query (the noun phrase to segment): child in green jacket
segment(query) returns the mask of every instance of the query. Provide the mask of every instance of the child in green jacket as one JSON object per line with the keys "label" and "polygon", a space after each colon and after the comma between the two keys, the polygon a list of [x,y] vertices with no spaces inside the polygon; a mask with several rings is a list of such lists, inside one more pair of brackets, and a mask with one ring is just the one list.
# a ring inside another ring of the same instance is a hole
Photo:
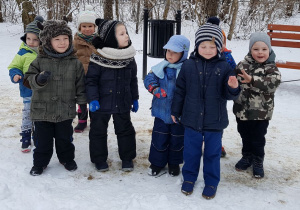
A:
{"label": "child in green jacket", "polygon": [[9,75],[13,84],[19,84],[20,95],[23,99],[22,120],[21,131],[20,135],[22,136],[21,143],[22,141],[21,151],[26,153],[31,151],[31,136],[32,122],[30,119],[30,105],[31,101],[32,91],[23,85],[23,81],[24,75],[27,71],[31,62],[37,57],[37,49],[40,44],[39,36],[40,30],[37,26],[37,22],[43,22],[43,18],[41,16],[37,16],[34,21],[27,25],[25,30],[25,34],[21,38],[22,42],[18,52],[8,67],[9,71]]}

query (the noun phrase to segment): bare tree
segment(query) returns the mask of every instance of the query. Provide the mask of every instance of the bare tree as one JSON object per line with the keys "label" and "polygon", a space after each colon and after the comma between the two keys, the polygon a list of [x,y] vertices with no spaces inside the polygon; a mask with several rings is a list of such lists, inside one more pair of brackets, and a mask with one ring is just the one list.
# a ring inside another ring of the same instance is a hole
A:
{"label": "bare tree", "polygon": [[227,23],[229,19],[229,16],[230,8],[232,4],[232,1],[234,0],[222,0],[221,4],[222,2],[222,5],[221,10],[219,16],[220,20],[224,22],[225,23]]}
{"label": "bare tree", "polygon": [[112,20],[113,18],[113,0],[104,0],[104,5],[103,9],[104,15],[104,19],[107,19]]}
{"label": "bare tree", "polygon": [[27,0],[17,0],[17,3],[22,13],[22,19],[24,31],[25,31],[26,27],[29,23],[33,21],[36,15],[35,14],[35,10],[31,1]]}
{"label": "bare tree", "polygon": [[120,20],[119,15],[119,0],[115,0],[115,7],[116,19],[119,20]]}
{"label": "bare tree", "polygon": [[54,5],[53,4],[53,0],[47,0],[47,19],[49,20],[53,19],[53,9]]}
{"label": "bare tree", "polygon": [[166,0],[165,5],[165,7],[163,15],[163,20],[166,20],[167,18],[170,6],[170,0]]}
{"label": "bare tree", "polygon": [[231,40],[233,36],[234,30],[236,23],[237,16],[238,12],[239,4],[238,5],[238,0],[233,0],[232,7],[232,18],[229,31],[227,38],[229,40]]}
{"label": "bare tree", "polygon": [[2,1],[0,1],[0,22],[4,22],[2,12]]}

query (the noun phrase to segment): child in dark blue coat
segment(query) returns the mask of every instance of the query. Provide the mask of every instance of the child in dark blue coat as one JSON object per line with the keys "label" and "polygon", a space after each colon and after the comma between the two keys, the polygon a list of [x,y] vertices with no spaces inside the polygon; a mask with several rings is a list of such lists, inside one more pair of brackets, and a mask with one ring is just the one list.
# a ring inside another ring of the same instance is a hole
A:
{"label": "child in dark blue coat", "polygon": [[184,141],[184,151],[183,155],[184,163],[182,170],[183,179],[184,179],[181,190],[184,194],[188,195],[193,192],[194,185],[198,177],[200,166],[200,161],[202,154],[202,146],[204,141],[203,166],[203,174],[205,185],[202,196],[207,199],[214,198],[220,179],[220,172],[221,140],[223,131],[229,124],[226,105],[228,100],[232,100],[237,98],[240,91],[237,80],[232,69],[221,54],[222,42],[222,33],[220,27],[214,24],[206,23],[198,29],[195,35],[195,48],[189,59],[183,65],[176,82],[176,88],[172,104],[172,118],[175,123],[179,117],[181,123],[185,126]]}
{"label": "child in dark blue coat", "polygon": [[152,140],[150,149],[149,160],[151,164],[149,168],[148,174],[152,176],[159,174],[162,169],[168,164],[168,168],[170,176],[177,176],[180,172],[180,168],[179,164],[183,163],[183,143],[184,127],[181,125],[173,122],[171,116],[171,106],[176,84],[176,79],[180,71],[183,62],[187,59],[190,43],[188,39],[181,35],[174,35],[163,48],[166,49],[165,60],[152,67],[150,71],[144,80],[144,85],[149,92],[153,94],[152,107],[152,114],[155,118],[152,134]]}
{"label": "child in dark blue coat", "polygon": [[96,24],[98,27],[98,36],[93,40],[93,44],[98,51],[92,54],[86,76],[86,88],[90,111],[92,112],[89,136],[90,142],[90,154],[91,162],[95,164],[96,169],[101,172],[107,171],[109,168],[107,162],[108,153],[107,142],[107,130],[109,121],[112,116],[115,132],[117,136],[119,156],[122,161],[122,170],[128,172],[134,170],[133,160],[136,156],[136,145],[135,130],[131,121],[130,111],[137,112],[139,107],[138,103],[139,93],[138,95],[137,66],[134,57],[136,52],[131,43],[126,27],[122,22],[110,20],[96,19]]}

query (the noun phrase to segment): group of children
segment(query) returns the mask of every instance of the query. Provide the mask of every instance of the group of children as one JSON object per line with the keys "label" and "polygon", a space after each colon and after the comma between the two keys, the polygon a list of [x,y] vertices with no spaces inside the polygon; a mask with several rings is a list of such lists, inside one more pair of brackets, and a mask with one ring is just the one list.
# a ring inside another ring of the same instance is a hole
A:
{"label": "group of children", "polygon": [[[133,160],[136,156],[136,143],[135,130],[132,124],[130,112],[137,112],[139,108],[139,100],[137,73],[137,67],[134,57],[136,53],[124,24],[118,21],[99,19],[89,6],[78,17],[78,31],[73,39],[72,32],[65,21],[45,21],[39,16],[26,27],[20,50],[8,68],[12,83],[19,83],[21,96],[24,104],[21,131],[22,152],[29,152],[31,147],[31,133],[34,141],[33,166],[29,174],[36,176],[42,174],[49,163],[53,153],[53,138],[59,162],[69,171],[76,171],[75,151],[72,122],[76,115],[76,104],[78,104],[78,125],[74,128],[74,132],[82,132],[87,125],[87,116],[91,117],[89,137],[90,158],[96,169],[102,172],[109,170],[107,162],[108,151],[107,146],[107,130],[109,121],[112,115],[118,143],[118,149],[123,171],[129,172],[134,169]],[[267,34],[260,32],[252,34],[250,38],[249,51],[244,60],[236,66],[230,51],[226,49],[226,36],[219,26],[219,19],[212,17],[196,31],[194,49],[188,58],[190,41],[182,35],[173,35],[165,46],[165,59],[153,67],[144,80],[145,87],[153,96],[151,114],[155,117],[149,156],[150,165],[148,175],[157,176],[167,164],[170,176],[178,176],[180,172],[180,164],[184,163],[182,169],[183,181],[181,191],[187,195],[191,195],[199,173],[201,156],[203,155],[203,176],[205,184],[202,195],[207,200],[215,197],[220,178],[220,157],[225,154],[222,144],[223,131],[229,124],[227,112],[227,100],[234,100],[233,111],[236,117],[239,132],[243,141],[242,157],[234,167],[239,171],[253,166],[253,175],[257,178],[265,177],[263,168],[265,137],[274,106],[274,92],[280,83],[281,77],[274,61],[275,57]]]}

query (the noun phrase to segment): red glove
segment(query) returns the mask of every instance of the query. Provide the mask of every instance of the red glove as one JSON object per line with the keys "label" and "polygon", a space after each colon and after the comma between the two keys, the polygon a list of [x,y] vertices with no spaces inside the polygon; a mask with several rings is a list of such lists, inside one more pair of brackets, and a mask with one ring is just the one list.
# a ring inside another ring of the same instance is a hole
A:
{"label": "red glove", "polygon": [[162,97],[166,97],[167,95],[164,89],[163,89],[159,87],[155,88],[153,91],[153,95],[158,98]]}

